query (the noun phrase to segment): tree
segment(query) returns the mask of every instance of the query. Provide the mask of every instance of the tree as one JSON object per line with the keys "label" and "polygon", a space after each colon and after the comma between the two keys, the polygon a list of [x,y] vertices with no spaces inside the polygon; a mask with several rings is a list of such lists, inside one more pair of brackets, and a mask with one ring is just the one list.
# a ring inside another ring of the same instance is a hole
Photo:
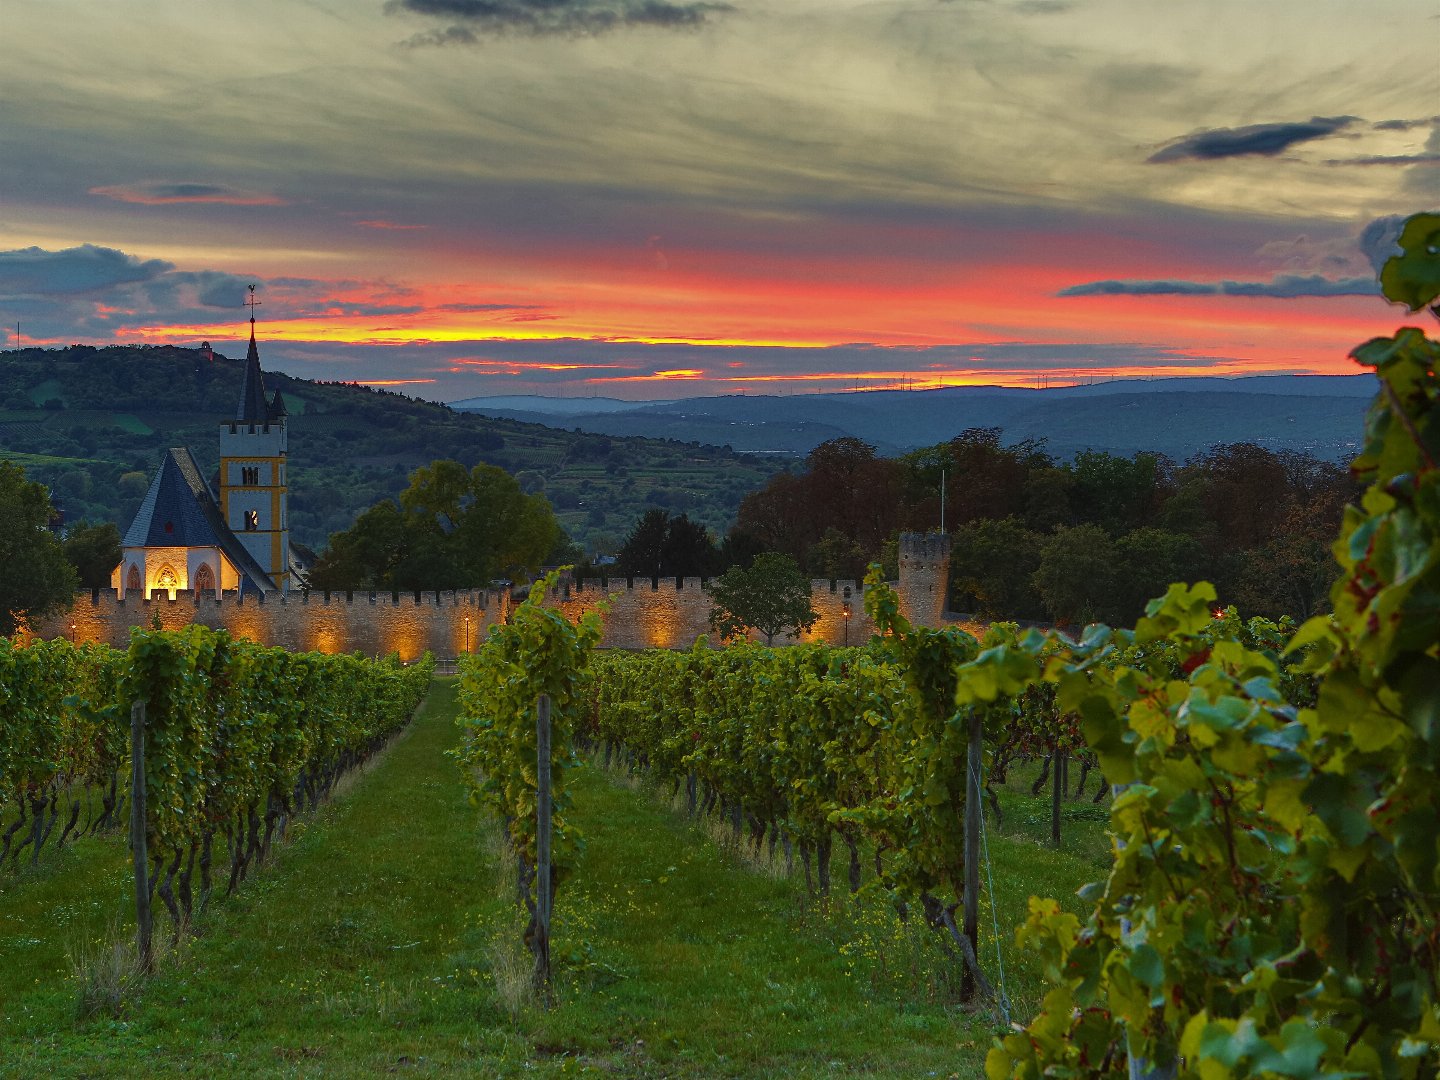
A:
{"label": "tree", "polygon": [[24,469],[7,461],[0,461],[0,574],[0,637],[15,634],[20,622],[33,622],[63,609],[70,603],[77,584],[75,570],[66,559],[60,543],[48,530],[53,511],[47,490],[43,485],[25,480]]}
{"label": "tree", "polygon": [[1069,468],[1074,480],[1072,503],[1078,520],[1099,524],[1113,536],[1118,536],[1150,523],[1170,485],[1170,462],[1156,454],[1141,453],[1129,458],[1098,451],[1086,450],[1076,455]]}
{"label": "tree", "polygon": [[692,521],[683,513],[672,516],[663,509],[651,508],[639,519],[617,554],[618,569],[625,574],[664,577],[707,576],[716,571],[719,560],[718,548],[702,524]]}
{"label": "tree", "polygon": [[537,568],[556,547],[563,533],[543,495],[524,495],[516,481],[497,466],[479,465],[469,471],[455,461],[437,461],[414,471],[398,505],[386,499],[363,512],[349,529],[335,534],[310,575],[311,588],[417,590],[482,587],[497,577],[527,573]]}
{"label": "tree", "polygon": [[1050,617],[1058,624],[1075,625],[1109,618],[1114,605],[1113,593],[1116,559],[1114,544],[1104,529],[1096,525],[1087,524],[1057,530],[1042,543],[1040,551],[1040,564],[1033,577],[1033,582]]}
{"label": "tree", "polygon": [[82,588],[103,589],[110,585],[112,573],[121,560],[121,537],[118,529],[112,522],[93,525],[81,521],[71,528],[61,545],[65,558],[75,568]]}
{"label": "tree", "polygon": [[767,552],[757,556],[750,568],[733,567],[708,585],[713,606],[709,623],[715,631],[725,637],[739,636],[752,629],[764,635],[766,646],[772,645],[775,635],[784,631],[800,633],[813,626],[819,617],[811,605],[811,586],[793,559],[781,553]]}
{"label": "tree", "polygon": [[977,519],[953,533],[951,559],[952,595],[956,597],[959,608],[987,619],[1039,618],[1043,611],[1033,580],[1041,560],[1040,552],[1044,537],[1026,528],[1018,518],[1012,517],[999,520]]}
{"label": "tree", "polygon": [[1115,541],[1116,571],[1114,586],[1114,612],[1122,622],[1132,622],[1142,616],[1149,600],[1165,594],[1170,584],[1179,581],[1194,581],[1205,577],[1207,560],[1203,546],[1194,537],[1145,526],[1125,534]]}
{"label": "tree", "polygon": [[[831,530],[861,550],[860,565],[877,553],[881,544],[904,525],[908,512],[905,502],[906,467],[897,461],[878,457],[874,446],[848,435],[819,444],[807,457],[803,474],[782,473],[772,477],[765,487],[744,497],[738,513],[735,529],[759,538],[768,550],[787,553],[813,573],[822,573],[822,568],[809,562],[811,554]],[[826,560],[833,556],[834,542],[818,548],[817,556]]]}

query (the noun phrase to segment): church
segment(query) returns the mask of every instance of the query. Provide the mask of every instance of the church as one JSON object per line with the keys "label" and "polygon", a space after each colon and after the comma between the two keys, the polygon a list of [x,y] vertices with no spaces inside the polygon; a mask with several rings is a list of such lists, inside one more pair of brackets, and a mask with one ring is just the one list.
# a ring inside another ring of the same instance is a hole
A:
{"label": "church", "polygon": [[215,489],[206,481],[188,447],[168,449],[135,518],[122,539],[122,560],[111,576],[118,599],[175,598],[178,592],[285,595],[304,586],[304,569],[291,550],[288,525],[287,412],[280,390],[267,394],[258,354],[252,304],[249,343],[240,398],[235,417],[220,424],[220,467]]}

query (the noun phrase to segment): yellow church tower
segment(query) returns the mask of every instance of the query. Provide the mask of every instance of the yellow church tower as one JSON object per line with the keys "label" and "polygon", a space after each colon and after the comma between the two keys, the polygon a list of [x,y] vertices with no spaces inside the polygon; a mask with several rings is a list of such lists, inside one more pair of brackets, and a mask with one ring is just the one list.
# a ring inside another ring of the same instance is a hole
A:
{"label": "yellow church tower", "polygon": [[283,594],[289,591],[292,582],[288,523],[287,440],[287,412],[279,390],[267,397],[256,345],[254,307],[260,303],[254,296],[255,285],[251,285],[247,305],[251,308],[249,345],[241,396],[235,419],[221,423],[219,505],[226,525]]}

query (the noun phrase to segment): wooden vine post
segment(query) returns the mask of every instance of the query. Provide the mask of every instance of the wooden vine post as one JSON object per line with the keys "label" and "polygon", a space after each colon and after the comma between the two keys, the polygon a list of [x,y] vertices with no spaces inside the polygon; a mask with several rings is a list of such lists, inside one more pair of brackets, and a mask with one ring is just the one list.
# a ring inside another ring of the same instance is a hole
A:
{"label": "wooden vine post", "polygon": [[535,955],[534,982],[542,993],[548,990],[550,983],[550,931],[552,900],[551,877],[552,802],[551,797],[551,701],[548,695],[540,694],[537,705],[537,810],[536,865],[537,896],[536,923],[533,946]]}
{"label": "wooden vine post", "polygon": [[1053,753],[1051,823],[1051,839],[1056,848],[1061,847],[1061,820],[1062,802],[1068,783],[1068,756],[1066,750],[1057,746]]}
{"label": "wooden vine post", "polygon": [[[978,923],[979,915],[981,800],[982,796],[980,778],[983,767],[982,716],[979,709],[972,709],[969,719],[969,736],[966,759],[966,793],[964,815],[964,883],[962,934],[969,941],[971,953],[978,965]],[[975,994],[976,980],[969,963],[963,970],[961,994],[963,999],[968,1000]]]}
{"label": "wooden vine post", "polygon": [[145,763],[145,739],[146,707],[144,699],[133,702],[131,713],[131,745],[132,777],[130,833],[135,884],[135,898],[137,922],[137,944],[140,968],[143,972],[150,973],[153,969],[151,893],[148,879],[147,824]]}

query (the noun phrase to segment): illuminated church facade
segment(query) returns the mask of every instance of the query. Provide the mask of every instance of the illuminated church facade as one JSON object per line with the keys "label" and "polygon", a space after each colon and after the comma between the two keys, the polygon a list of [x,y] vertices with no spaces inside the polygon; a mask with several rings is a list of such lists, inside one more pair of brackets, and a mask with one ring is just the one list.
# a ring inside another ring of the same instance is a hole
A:
{"label": "illuminated church facade", "polygon": [[281,393],[267,394],[260,365],[252,310],[250,339],[240,400],[234,419],[221,422],[218,493],[206,482],[189,448],[168,449],[135,518],[122,539],[122,560],[111,575],[118,598],[175,597],[180,591],[284,595],[303,584],[303,569],[292,554],[288,529],[287,412]]}

